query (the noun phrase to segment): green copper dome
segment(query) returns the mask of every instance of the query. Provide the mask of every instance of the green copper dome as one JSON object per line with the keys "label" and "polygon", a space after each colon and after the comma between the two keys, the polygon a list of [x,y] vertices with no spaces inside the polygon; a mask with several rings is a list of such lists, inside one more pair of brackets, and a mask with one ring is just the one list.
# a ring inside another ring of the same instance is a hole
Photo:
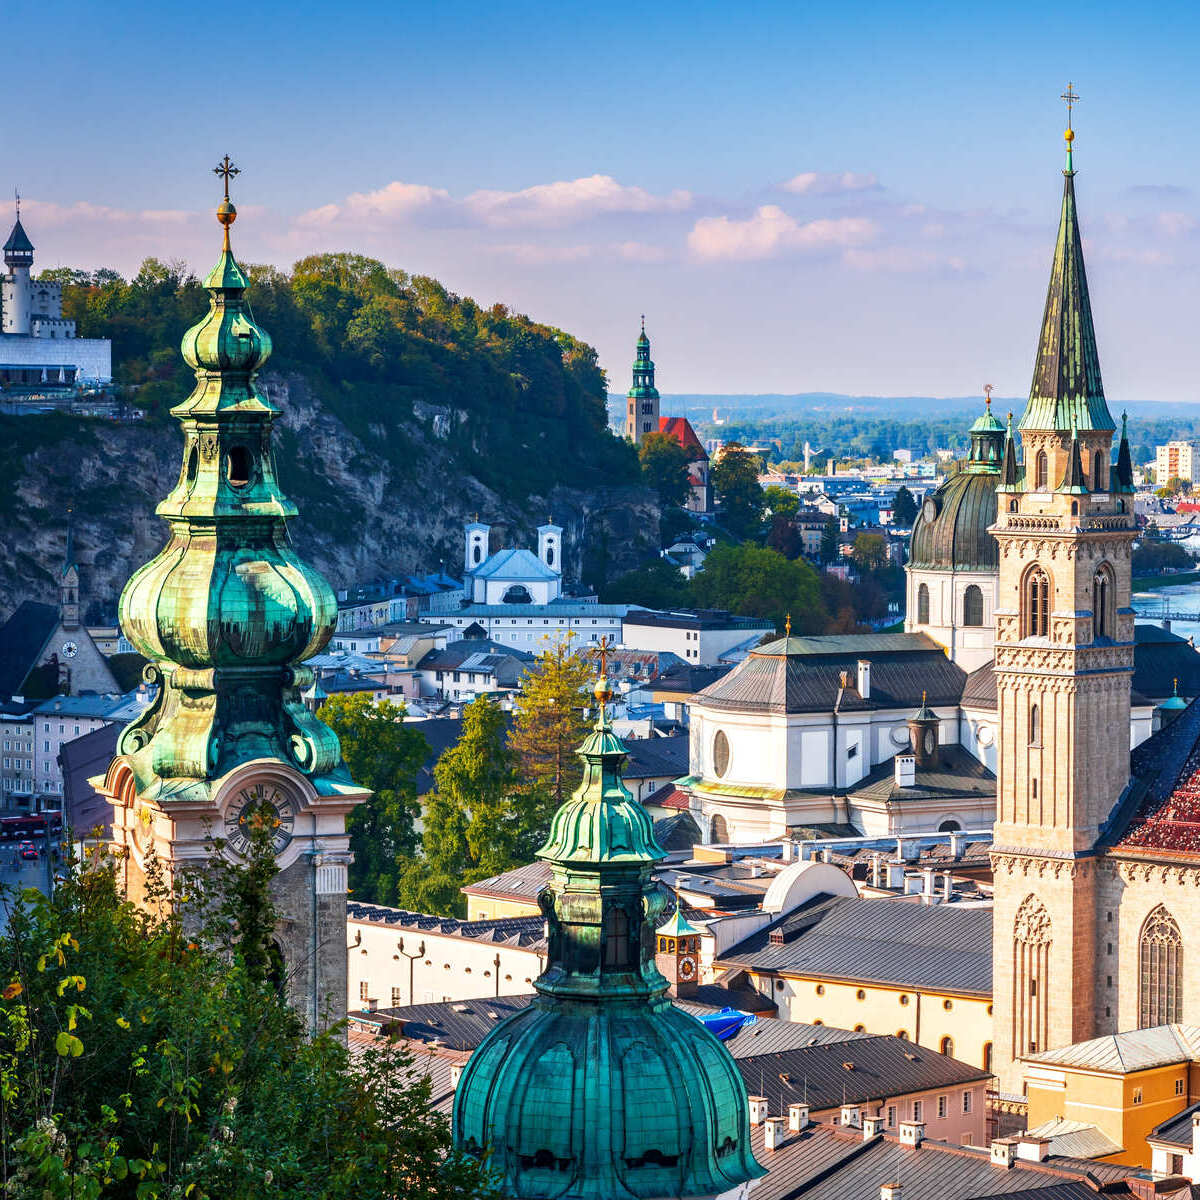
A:
{"label": "green copper dome", "polygon": [[720,1042],[698,1021],[666,1000],[666,981],[654,965],[654,934],[668,902],[651,882],[652,866],[666,856],[654,840],[651,822],[620,778],[626,751],[609,726],[604,703],[611,695],[606,685],[599,688],[600,714],[595,729],[579,750],[585,766],[583,783],[557,813],[541,857],[551,862],[552,880],[539,898],[549,933],[548,966],[535,983],[536,1001],[493,1029],[469,1059],[455,1093],[453,1129],[457,1146],[488,1157],[503,1195],[524,1200],[620,1200],[717,1195],[765,1174],[750,1150],[747,1095],[739,1070]]}
{"label": "green copper dome", "polygon": [[294,553],[285,526],[296,510],[279,489],[270,439],[277,411],[256,388],[255,374],[271,353],[271,337],[255,323],[244,295],[248,283],[230,248],[229,231],[237,212],[227,198],[217,213],[226,232],[221,257],[204,282],[211,295],[208,314],[183,336],[182,353],[196,375],[192,394],[172,410],[184,433],[182,464],[176,486],[156,509],[170,527],[170,539],[160,554],[130,577],[119,602],[120,621],[126,636],[150,661],[145,677],[159,686],[154,704],[122,733],[117,751],[132,764],[140,793],[167,799],[196,799],[195,790],[244,762],[259,757],[282,758],[314,778],[328,776],[348,785],[336,736],[304,707],[300,692],[313,683],[311,670],[299,664],[326,644],[336,624],[336,601],[326,580]]}
{"label": "green copper dome", "polygon": [[641,331],[637,340],[632,385],[626,396],[631,399],[659,399],[659,394],[655,386],[655,366],[650,357],[650,342],[645,332],[644,318]]}

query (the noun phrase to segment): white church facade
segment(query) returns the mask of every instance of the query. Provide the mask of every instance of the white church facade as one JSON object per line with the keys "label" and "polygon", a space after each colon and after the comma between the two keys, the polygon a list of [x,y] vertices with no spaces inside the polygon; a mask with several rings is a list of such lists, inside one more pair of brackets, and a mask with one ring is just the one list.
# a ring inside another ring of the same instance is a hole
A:
{"label": "white church facade", "polygon": [[3,249],[5,271],[0,277],[0,384],[19,387],[66,386],[108,382],[112,379],[110,340],[77,338],[75,322],[62,316],[62,284],[32,277],[34,248],[23,227],[19,213]]}

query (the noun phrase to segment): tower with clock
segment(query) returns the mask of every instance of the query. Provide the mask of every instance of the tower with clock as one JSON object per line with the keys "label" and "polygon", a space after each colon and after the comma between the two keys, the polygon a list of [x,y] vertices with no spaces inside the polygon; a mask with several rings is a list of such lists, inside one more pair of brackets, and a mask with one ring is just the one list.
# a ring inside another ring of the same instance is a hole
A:
{"label": "tower with clock", "polygon": [[668,982],[670,995],[681,998],[696,994],[700,981],[700,934],[683,915],[681,903],[677,895],[675,909],[671,917],[656,930],[656,949],[655,962],[658,969]]}
{"label": "tower with clock", "polygon": [[129,897],[145,902],[148,865],[153,854],[169,889],[216,852],[234,860],[247,856],[253,824],[268,823],[278,870],[272,885],[280,919],[276,934],[290,1001],[316,1030],[346,1014],[346,883],[350,854],[345,820],[351,809],[370,795],[350,780],[336,735],[305,707],[301,694],[313,681],[304,661],[325,646],[336,624],[336,602],[325,578],[295,555],[285,527],[296,511],[278,487],[271,435],[278,411],[258,390],[254,377],[272,350],[269,335],[256,324],[245,298],[247,279],[231,251],[230,230],[237,213],[229,198],[228,179],[239,172],[226,158],[217,171],[225,178],[225,196],[216,213],[225,235],[220,260],[203,282],[211,297],[208,313],[183,338],[183,355],[197,376],[195,389],[172,412],[182,426],[184,445],[177,485],[156,509],[169,525],[169,540],[160,554],[133,574],[120,597],[120,620],[126,636],[149,661],[145,678],[157,688],[151,707],[121,733],[116,754],[101,786],[114,808],[113,836]]}

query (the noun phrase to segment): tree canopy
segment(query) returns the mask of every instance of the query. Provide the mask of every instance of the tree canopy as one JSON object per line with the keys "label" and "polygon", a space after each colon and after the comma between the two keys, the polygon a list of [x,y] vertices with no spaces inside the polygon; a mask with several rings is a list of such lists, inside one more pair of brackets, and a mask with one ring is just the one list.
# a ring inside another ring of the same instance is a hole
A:
{"label": "tree canopy", "polygon": [[655,490],[662,506],[681,506],[686,502],[690,489],[688,473],[689,455],[679,441],[666,433],[652,432],[644,436],[638,448],[638,454],[644,481]]}
{"label": "tree canopy", "polygon": [[821,599],[818,573],[804,560],[790,561],[773,549],[747,544],[736,546],[724,544],[713,548],[692,582],[692,593],[698,606],[727,609],[739,615],[770,618],[781,633],[790,613],[793,632],[813,634],[824,632],[827,615]]}
{"label": "tree canopy", "polygon": [[917,508],[915,500],[911,492],[906,486],[902,485],[896,492],[893,507],[893,522],[898,528],[907,529],[912,527],[917,514]]}
{"label": "tree canopy", "polygon": [[739,443],[731,442],[724,447],[711,469],[710,480],[723,513],[723,522],[733,533],[747,538],[757,532],[764,507],[763,490],[758,482],[760,460]]}

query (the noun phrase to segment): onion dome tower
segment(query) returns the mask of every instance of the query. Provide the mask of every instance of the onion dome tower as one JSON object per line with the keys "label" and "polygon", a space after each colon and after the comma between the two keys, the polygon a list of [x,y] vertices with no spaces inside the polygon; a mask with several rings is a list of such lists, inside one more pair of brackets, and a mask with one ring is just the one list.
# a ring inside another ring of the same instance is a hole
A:
{"label": "onion dome tower", "polygon": [[326,644],[336,625],[336,601],[326,580],[297,556],[286,531],[296,510],[279,489],[270,439],[278,410],[258,390],[254,377],[271,352],[271,338],[255,322],[245,295],[248,280],[232,254],[229,231],[237,215],[228,193],[229,178],[239,172],[226,158],[217,172],[225,176],[225,196],[216,213],[225,233],[220,258],[203,283],[210,293],[209,312],[183,336],[182,350],[197,379],[191,395],[172,410],[185,436],[177,485],[156,509],[169,525],[169,540],[160,554],[133,574],[120,597],[119,618],[126,636],[149,661],[144,677],[158,689],[152,705],[123,731],[103,787],[114,806],[114,839],[126,862],[126,884],[133,899],[141,896],[146,858],[152,847],[171,885],[178,871],[204,862],[213,851],[212,837],[221,838],[220,852],[235,858],[248,849],[248,823],[265,819],[275,831],[278,901],[284,924],[279,940],[295,1003],[307,1010],[314,1027],[345,1012],[344,884],[349,857],[344,822],[350,809],[369,795],[351,783],[335,733],[306,708],[300,693],[314,684],[312,670],[300,664]]}
{"label": "onion dome tower", "polygon": [[538,900],[548,921],[548,968],[535,982],[536,1001],[494,1028],[469,1059],[456,1090],[452,1127],[456,1144],[471,1153],[486,1154],[503,1194],[523,1200],[629,1200],[633,1198],[715,1196],[765,1174],[750,1150],[747,1091],[732,1057],[701,1023],[666,1000],[667,981],[655,967],[655,933],[669,901],[651,882],[652,866],[666,856],[655,841],[650,820],[622,782],[621,769],[627,751],[612,730],[605,707],[613,695],[603,668],[594,692],[600,709],[594,729],[579,749],[585,777],[573,796],[558,811],[538,856],[551,864],[553,878]]}
{"label": "onion dome tower", "polygon": [[924,501],[914,522],[909,548],[906,631],[927,633],[945,646],[955,662],[970,672],[992,658],[991,622],[999,564],[997,545],[989,530],[997,515],[997,493],[1005,452],[1005,428],[992,412],[989,387],[985,410],[969,429],[970,447],[968,459]]}
{"label": "onion dome tower", "polygon": [[638,445],[648,433],[659,432],[659,393],[655,386],[655,366],[650,357],[650,343],[645,331],[643,315],[640,335],[636,344],[636,355],[633,371],[632,385],[627,394],[626,437]]}

